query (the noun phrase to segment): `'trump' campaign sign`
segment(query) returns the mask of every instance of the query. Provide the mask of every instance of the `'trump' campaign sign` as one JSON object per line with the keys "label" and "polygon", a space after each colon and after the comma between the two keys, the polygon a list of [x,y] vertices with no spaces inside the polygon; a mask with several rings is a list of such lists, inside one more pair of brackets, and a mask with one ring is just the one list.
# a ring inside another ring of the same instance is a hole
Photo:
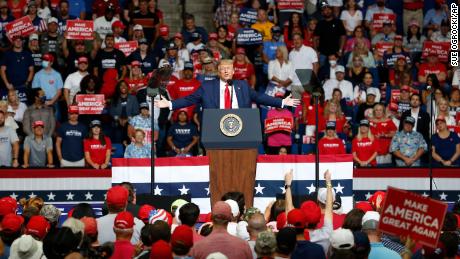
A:
{"label": "'trump' campaign sign", "polygon": [[424,245],[432,247],[436,247],[438,242],[444,219],[447,208],[447,204],[442,202],[431,199],[415,193],[391,187],[388,188],[379,224],[379,230],[397,236],[408,236]]}
{"label": "'trump' campaign sign", "polygon": [[15,36],[27,36],[35,32],[35,29],[29,16],[25,16],[23,17],[15,20],[9,23],[5,26],[5,30],[7,35],[10,40]]}
{"label": "'trump' campaign sign", "polygon": [[395,24],[396,19],[396,15],[395,14],[381,13],[375,13],[373,16],[373,21],[372,26],[373,24],[373,29],[379,32],[381,31],[383,27],[383,23],[389,21]]}
{"label": "'trump' campaign sign", "polygon": [[279,0],[278,3],[278,9],[281,10],[294,9],[299,10],[303,10],[304,8],[304,1],[302,0]]}
{"label": "'trump' campaign sign", "polygon": [[67,34],[66,39],[85,40],[91,40],[94,38],[93,35],[94,28],[93,21],[73,20],[68,20],[66,24],[66,30]]}
{"label": "'trump' campaign sign", "polygon": [[102,111],[104,107],[105,102],[104,95],[102,94],[79,94],[77,95],[76,96],[76,101],[79,108],[79,114],[101,114]]}
{"label": "'trump' campaign sign", "polygon": [[426,57],[431,54],[437,56],[441,62],[447,62],[448,60],[450,48],[450,43],[448,42],[431,42],[425,41],[423,45],[423,57]]}
{"label": "'trump' campaign sign", "polygon": [[293,118],[283,117],[279,118],[270,118],[265,120],[265,133],[267,134],[275,132],[283,131],[288,133],[292,132],[293,124]]}
{"label": "'trump' campaign sign", "polygon": [[124,53],[126,57],[127,56],[128,56],[137,49],[138,45],[138,42],[136,41],[126,41],[128,42],[123,42],[115,43],[114,47],[117,49],[118,49]]}
{"label": "'trump' campaign sign", "polygon": [[242,8],[240,11],[239,20],[241,24],[251,25],[257,22],[257,10],[252,8]]}

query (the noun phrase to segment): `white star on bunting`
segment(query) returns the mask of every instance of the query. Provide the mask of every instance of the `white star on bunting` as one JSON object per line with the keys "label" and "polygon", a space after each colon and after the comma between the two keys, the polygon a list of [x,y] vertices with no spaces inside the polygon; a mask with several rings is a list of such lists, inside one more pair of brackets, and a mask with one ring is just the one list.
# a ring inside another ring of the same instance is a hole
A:
{"label": "white star on bunting", "polygon": [[425,197],[429,197],[429,195],[425,192],[423,192],[422,196]]}
{"label": "white star on bunting", "polygon": [[263,195],[263,189],[266,187],[261,186],[259,182],[258,184],[255,188],[256,192],[255,194],[259,194],[259,193]]}
{"label": "white star on bunting", "polygon": [[440,196],[440,200],[447,200],[447,196],[449,195],[446,195],[443,191],[442,194],[438,195]]}
{"label": "white star on bunting", "polygon": [[182,193],[179,195],[187,195],[187,194],[190,189],[186,188],[184,184],[181,189],[177,189]]}
{"label": "white star on bunting", "polygon": [[67,199],[68,200],[73,200],[74,194],[73,195],[70,191],[67,195],[66,193]]}
{"label": "white star on bunting", "polygon": [[207,188],[203,188],[206,190],[207,194],[208,197],[210,194],[210,187],[208,186]]}
{"label": "white star on bunting", "polygon": [[341,186],[340,181],[337,186],[338,187],[332,187],[334,188],[336,193],[342,193],[343,195],[343,192],[344,186]]}
{"label": "white star on bunting", "polygon": [[307,185],[306,189],[308,189],[309,193],[310,194],[314,193],[316,190],[316,188],[312,182],[311,185],[308,187]]}
{"label": "white star on bunting", "polygon": [[372,195],[369,191],[366,195],[365,193],[366,200],[369,200]]}
{"label": "white star on bunting", "polygon": [[156,187],[154,190],[154,195],[160,195],[161,197],[162,193],[160,193],[164,190],[162,188],[161,190],[157,184]]}
{"label": "white star on bunting", "polygon": [[92,194],[88,191],[85,195],[85,200],[92,200],[93,194]]}
{"label": "white star on bunting", "polygon": [[55,200],[55,196],[57,196],[53,193],[51,191],[48,195],[47,193],[48,199],[49,201],[53,200],[54,201]]}
{"label": "white star on bunting", "polygon": [[284,186],[280,187],[278,187],[282,190],[282,194],[285,194],[286,192],[286,190]]}
{"label": "white star on bunting", "polygon": [[16,193],[14,192],[9,196],[12,198],[16,200],[17,200],[18,195],[14,194]]}
{"label": "white star on bunting", "polygon": [[31,199],[32,199],[36,197],[37,197],[33,192],[29,195],[27,196]]}

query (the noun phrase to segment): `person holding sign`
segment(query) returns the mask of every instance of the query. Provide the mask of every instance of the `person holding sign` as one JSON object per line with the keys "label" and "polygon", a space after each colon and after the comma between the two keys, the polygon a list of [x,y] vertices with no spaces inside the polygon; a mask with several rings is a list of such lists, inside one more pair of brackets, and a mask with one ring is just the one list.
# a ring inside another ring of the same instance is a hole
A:
{"label": "person holding sign", "polygon": [[[289,110],[282,108],[270,109],[267,114],[267,118],[266,123],[270,119],[285,119],[283,123],[291,122],[291,131],[283,131],[285,130],[280,131],[278,130],[272,133],[266,134],[268,135],[267,140],[267,154],[271,154],[275,155],[279,153],[279,152],[282,147],[286,148],[288,153],[290,153],[292,142],[291,135],[293,124],[293,114]],[[283,98],[284,94],[279,92],[275,94],[275,98]]]}
{"label": "person holding sign", "polygon": [[155,106],[159,108],[169,108],[170,110],[174,110],[200,103],[204,109],[224,109],[251,108],[253,101],[257,103],[275,107],[296,106],[301,102],[297,99],[293,99],[290,95],[282,100],[263,94],[258,93],[249,86],[247,82],[238,80],[232,80],[234,72],[233,64],[233,60],[221,60],[218,70],[219,79],[212,80],[204,82],[200,88],[191,95],[171,101],[169,101],[164,98],[160,100],[155,100]]}

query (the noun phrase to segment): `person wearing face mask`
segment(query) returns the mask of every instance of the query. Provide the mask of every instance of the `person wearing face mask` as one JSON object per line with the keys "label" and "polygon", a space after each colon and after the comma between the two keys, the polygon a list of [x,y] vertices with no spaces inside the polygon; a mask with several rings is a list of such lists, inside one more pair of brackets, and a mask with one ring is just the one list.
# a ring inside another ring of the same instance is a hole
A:
{"label": "person wearing face mask", "polygon": [[370,29],[373,21],[373,15],[377,13],[391,14],[395,13],[390,9],[385,7],[385,0],[376,0],[376,4],[374,5],[369,6],[365,17],[365,26]]}
{"label": "person wearing face mask", "polygon": [[32,95],[34,99],[34,103],[30,106],[27,109],[24,113],[23,122],[23,130],[26,135],[32,135],[33,133],[32,125],[34,121],[43,121],[45,126],[44,127],[44,134],[50,136],[54,131],[56,123],[52,108],[45,105],[46,97],[45,92],[40,88],[33,88],[32,91]]}
{"label": "person wearing face mask", "polygon": [[432,30],[436,31],[440,29],[441,24],[443,20],[447,20],[449,16],[448,13],[448,8],[446,4],[445,5],[445,0],[436,0],[435,3],[435,7],[427,11],[427,12],[424,17],[423,24],[423,28],[426,30]]}
{"label": "person wearing face mask", "polygon": [[54,59],[53,55],[49,53],[43,55],[42,60],[42,69],[38,72],[35,75],[32,82],[32,88],[40,88],[44,91],[46,96],[46,100],[45,105],[50,106],[54,106],[57,102],[62,94],[63,82],[62,78],[59,72],[58,72],[52,68],[53,63]]}
{"label": "person wearing face mask", "polygon": [[329,66],[327,65],[321,67],[319,71],[318,78],[320,82],[324,82],[325,80],[332,79],[336,79],[336,75],[335,74],[338,63],[337,65],[338,56],[336,54],[332,54],[328,56],[328,62]]}

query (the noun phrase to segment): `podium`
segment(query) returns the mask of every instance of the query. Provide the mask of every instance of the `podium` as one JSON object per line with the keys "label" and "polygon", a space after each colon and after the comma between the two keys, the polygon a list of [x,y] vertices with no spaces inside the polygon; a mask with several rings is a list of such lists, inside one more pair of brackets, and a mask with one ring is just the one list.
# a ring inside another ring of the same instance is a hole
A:
{"label": "podium", "polygon": [[244,193],[246,207],[251,207],[253,203],[254,189],[256,169],[256,163],[258,152],[258,147],[262,141],[260,118],[258,109],[206,109],[203,111],[202,132],[202,142],[209,158],[210,166],[210,185],[211,205],[220,200],[223,194],[232,191],[239,191]]}

